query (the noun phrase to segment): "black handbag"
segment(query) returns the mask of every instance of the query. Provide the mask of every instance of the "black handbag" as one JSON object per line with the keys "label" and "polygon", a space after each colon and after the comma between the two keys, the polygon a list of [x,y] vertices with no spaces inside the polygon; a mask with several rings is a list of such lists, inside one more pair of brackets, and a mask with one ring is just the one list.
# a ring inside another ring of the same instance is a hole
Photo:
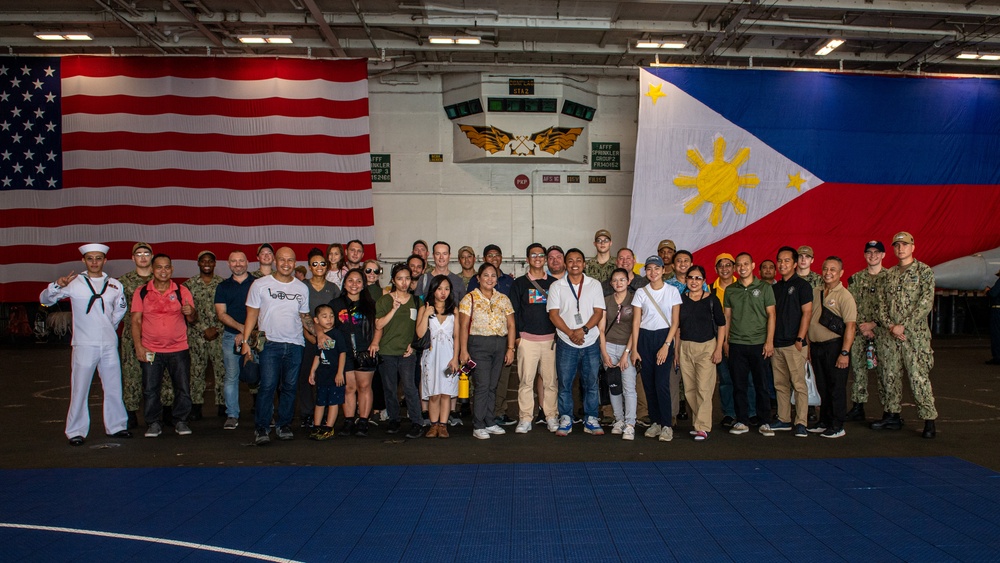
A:
{"label": "black handbag", "polygon": [[622,387],[622,372],[621,368],[617,366],[614,366],[609,368],[605,368],[605,377],[610,395],[614,396],[618,396],[622,395],[623,388]]}
{"label": "black handbag", "polygon": [[239,375],[239,380],[251,387],[255,387],[259,385],[260,379],[260,366],[256,359],[255,355],[251,355],[251,358],[243,358]]}
{"label": "black handbag", "polygon": [[842,317],[839,316],[834,313],[823,304],[824,296],[824,292],[821,292],[821,305],[822,309],[820,317],[818,321],[820,325],[837,334],[843,337],[846,327],[846,325]]}
{"label": "black handbag", "polygon": [[355,365],[355,369],[363,371],[371,371],[375,370],[382,360],[381,356],[376,352],[373,354],[366,349],[358,350],[357,348],[355,335],[351,333],[350,338],[352,347],[352,351]]}

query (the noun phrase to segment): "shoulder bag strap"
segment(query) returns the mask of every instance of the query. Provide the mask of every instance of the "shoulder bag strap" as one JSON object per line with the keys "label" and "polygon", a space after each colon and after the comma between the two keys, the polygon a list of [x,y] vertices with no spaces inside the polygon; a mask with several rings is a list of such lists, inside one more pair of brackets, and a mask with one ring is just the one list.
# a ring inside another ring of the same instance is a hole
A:
{"label": "shoulder bag strap", "polygon": [[662,310],[649,291],[648,286],[644,286],[643,289],[649,300],[654,306],[654,307],[664,321],[669,327],[671,323],[666,317]]}

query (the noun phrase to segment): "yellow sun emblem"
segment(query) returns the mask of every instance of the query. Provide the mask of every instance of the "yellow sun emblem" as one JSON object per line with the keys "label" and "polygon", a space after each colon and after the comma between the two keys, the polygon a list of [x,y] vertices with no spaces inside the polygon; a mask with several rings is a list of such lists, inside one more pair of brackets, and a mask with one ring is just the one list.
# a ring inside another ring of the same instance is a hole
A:
{"label": "yellow sun emblem", "polygon": [[750,149],[746,147],[740,149],[729,163],[725,161],[726,140],[721,136],[715,140],[713,161],[706,163],[698,149],[688,149],[687,158],[698,170],[697,176],[678,175],[674,180],[674,184],[681,189],[697,188],[700,193],[686,203],[683,210],[688,214],[694,214],[705,202],[712,203],[712,209],[709,220],[713,227],[718,226],[721,219],[724,204],[730,203],[737,214],[745,214],[747,210],[746,202],[739,198],[737,193],[739,188],[755,188],[760,182],[755,174],[740,175],[737,169],[749,159]]}

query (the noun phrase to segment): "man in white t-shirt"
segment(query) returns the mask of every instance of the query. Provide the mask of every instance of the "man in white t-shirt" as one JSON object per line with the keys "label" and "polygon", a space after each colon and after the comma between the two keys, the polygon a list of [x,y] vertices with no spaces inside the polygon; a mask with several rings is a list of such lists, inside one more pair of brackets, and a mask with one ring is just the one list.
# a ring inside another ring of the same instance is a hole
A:
{"label": "man in white t-shirt", "polygon": [[604,435],[597,418],[599,406],[598,373],[600,360],[599,333],[596,327],[600,321],[605,306],[603,290],[599,281],[584,275],[585,258],[581,250],[573,248],[565,252],[566,276],[550,286],[547,307],[550,319],[556,328],[556,368],[559,385],[558,408],[560,418],[556,436],[567,436],[572,430],[572,414],[573,410],[572,387],[577,373],[580,373],[585,417],[584,432],[596,435]]}
{"label": "man in white t-shirt", "polygon": [[[242,351],[245,357],[252,353],[247,341],[256,325],[266,334],[266,341],[259,357],[261,377],[255,404],[255,443],[259,445],[269,443],[269,429],[272,418],[275,392],[280,382],[279,408],[276,423],[278,440],[290,440],[294,437],[289,425],[293,417],[298,378],[304,344],[303,329],[316,333],[308,306],[308,287],[294,276],[295,254],[291,248],[282,247],[275,253],[276,267],[273,274],[259,278],[250,288],[246,302],[246,321],[244,325]],[[329,340],[321,330],[318,340]]]}

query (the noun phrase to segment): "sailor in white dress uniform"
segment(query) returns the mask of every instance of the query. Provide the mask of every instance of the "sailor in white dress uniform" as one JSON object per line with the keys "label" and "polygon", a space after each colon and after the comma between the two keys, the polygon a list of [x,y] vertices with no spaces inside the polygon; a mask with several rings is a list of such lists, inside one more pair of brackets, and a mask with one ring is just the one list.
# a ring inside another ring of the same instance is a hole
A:
{"label": "sailor in white dress uniform", "polygon": [[90,421],[88,400],[95,367],[99,373],[104,393],[103,416],[106,435],[121,438],[131,438],[127,428],[127,414],[123,403],[121,369],[116,328],[128,310],[121,283],[103,272],[108,247],[101,244],[87,244],[79,247],[86,269],[85,275],[79,275],[74,272],[57,280],[40,293],[40,303],[51,306],[61,299],[70,298],[73,318],[71,394],[65,432],[72,446],[82,445],[89,432]]}

